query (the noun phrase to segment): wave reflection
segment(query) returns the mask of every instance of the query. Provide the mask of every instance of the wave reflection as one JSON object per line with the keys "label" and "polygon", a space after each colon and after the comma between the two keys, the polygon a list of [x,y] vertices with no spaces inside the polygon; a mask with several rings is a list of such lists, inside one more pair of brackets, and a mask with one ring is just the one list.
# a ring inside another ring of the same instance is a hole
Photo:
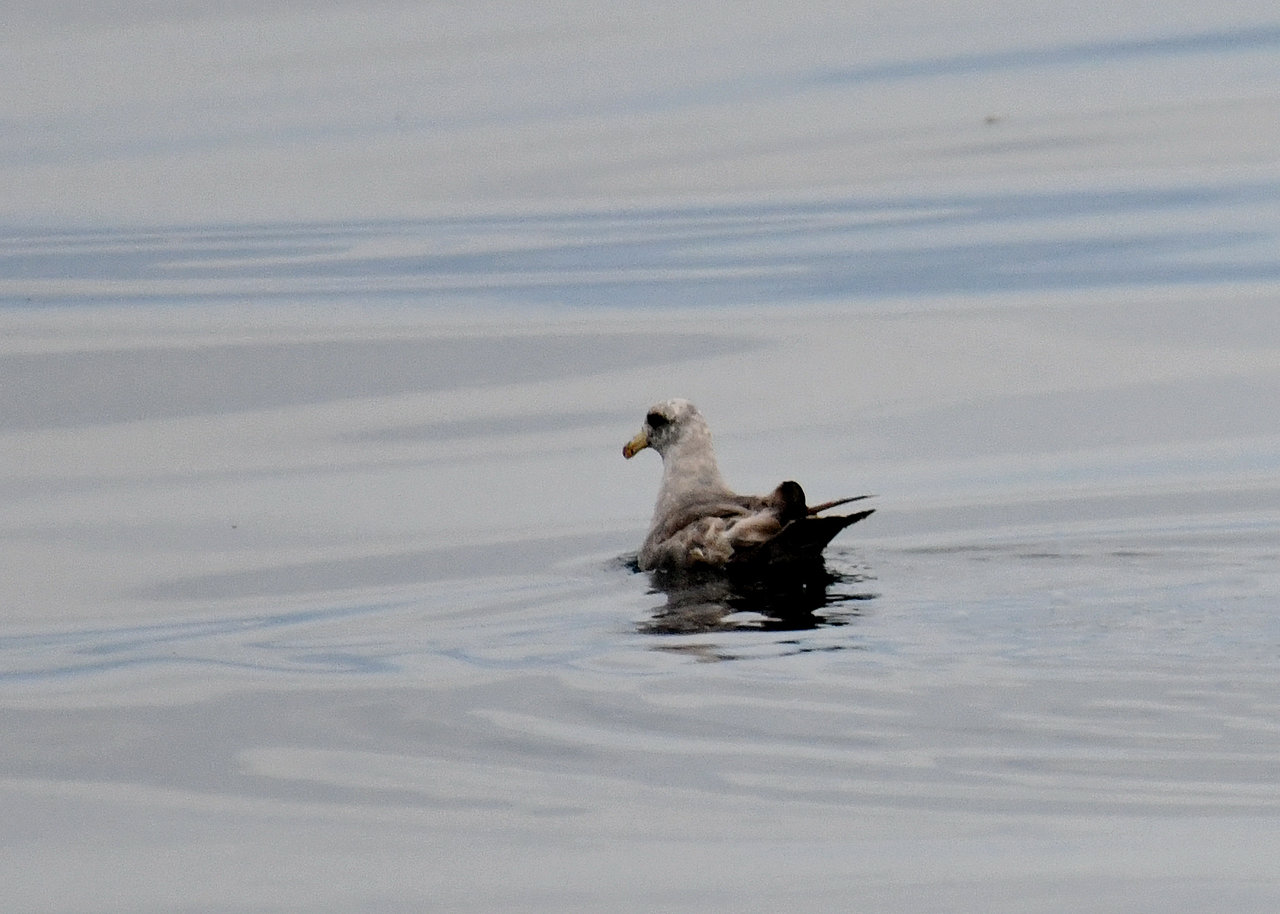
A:
{"label": "wave reflection", "polygon": [[671,635],[750,630],[772,632],[802,631],[847,625],[862,614],[862,605],[877,596],[863,585],[873,577],[865,571],[839,571],[822,564],[796,572],[763,576],[745,576],[706,572],[650,572],[651,594],[663,594],[667,602],[653,609],[650,617],[637,626],[642,634]]}

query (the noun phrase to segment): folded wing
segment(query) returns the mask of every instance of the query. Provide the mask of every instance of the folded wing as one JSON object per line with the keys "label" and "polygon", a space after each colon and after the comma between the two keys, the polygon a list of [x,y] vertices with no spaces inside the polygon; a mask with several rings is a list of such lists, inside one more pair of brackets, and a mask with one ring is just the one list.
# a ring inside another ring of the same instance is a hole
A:
{"label": "folded wing", "polygon": [[870,496],[858,496],[807,507],[803,490],[795,481],[785,481],[767,496],[732,495],[687,504],[670,513],[654,532],[641,557],[642,567],[676,567],[721,566],[739,569],[776,570],[784,566],[820,561],[823,549],[842,530],[875,512],[874,508],[848,515],[818,516],[821,511]]}

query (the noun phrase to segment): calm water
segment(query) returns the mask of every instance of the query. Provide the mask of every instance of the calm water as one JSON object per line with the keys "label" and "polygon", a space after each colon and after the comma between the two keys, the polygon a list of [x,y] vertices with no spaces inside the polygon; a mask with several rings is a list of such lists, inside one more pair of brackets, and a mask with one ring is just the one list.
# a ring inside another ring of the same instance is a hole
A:
{"label": "calm water", "polygon": [[[14,911],[1268,911],[1280,905],[1280,616],[1280,193],[1274,91],[1280,23],[1266,6],[1170,8],[1157,29],[1138,6],[1037,19],[997,42],[1002,5],[821,15],[765,4],[750,18],[648,6],[603,17],[569,4],[467,7],[334,4],[316,18],[273,5],[197,16],[126,3],[98,20],[55,7],[23,15],[7,45],[47,95],[3,97],[10,132],[0,166],[13,193],[0,209],[0,759],[0,886]],[[877,513],[836,539],[824,585],[782,594],[667,586],[631,566],[657,491],[657,456],[619,454],[653,400],[689,396],[710,419],[726,477],[744,491],[798,478],[814,501],[875,491]]]}

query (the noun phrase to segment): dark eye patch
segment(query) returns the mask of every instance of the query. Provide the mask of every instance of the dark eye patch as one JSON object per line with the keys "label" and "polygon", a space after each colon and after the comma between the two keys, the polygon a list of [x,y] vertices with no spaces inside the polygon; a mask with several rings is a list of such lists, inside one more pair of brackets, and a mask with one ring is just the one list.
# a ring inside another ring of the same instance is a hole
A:
{"label": "dark eye patch", "polygon": [[652,429],[657,430],[662,428],[669,424],[669,420],[663,415],[657,412],[650,412],[646,417],[646,424]]}

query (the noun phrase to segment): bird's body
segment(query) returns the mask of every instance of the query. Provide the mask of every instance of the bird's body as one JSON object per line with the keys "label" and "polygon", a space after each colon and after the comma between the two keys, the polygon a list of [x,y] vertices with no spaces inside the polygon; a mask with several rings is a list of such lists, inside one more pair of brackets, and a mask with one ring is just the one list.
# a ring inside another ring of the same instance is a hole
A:
{"label": "bird's body", "polygon": [[784,482],[766,496],[737,495],[726,485],[718,469],[707,424],[696,408],[686,400],[675,399],[656,404],[647,414],[643,428],[622,450],[627,459],[648,446],[658,451],[663,460],[663,477],[651,525],[637,558],[640,569],[690,570],[695,568],[766,570],[820,561],[823,549],[838,532],[874,512],[869,510],[847,515],[818,516],[819,512],[866,496],[843,499],[812,507],[807,506],[802,488],[793,481]]}

